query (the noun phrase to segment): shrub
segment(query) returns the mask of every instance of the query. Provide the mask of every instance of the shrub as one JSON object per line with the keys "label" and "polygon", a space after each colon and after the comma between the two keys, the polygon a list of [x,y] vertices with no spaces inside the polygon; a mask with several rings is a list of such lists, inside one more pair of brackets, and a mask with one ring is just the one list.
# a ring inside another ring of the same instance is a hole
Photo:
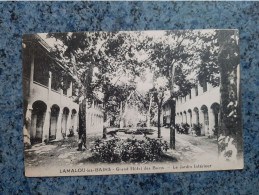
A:
{"label": "shrub", "polygon": [[214,127],[213,131],[212,129],[214,136],[216,136],[218,135],[219,128],[218,125],[217,127]]}
{"label": "shrub", "polygon": [[201,132],[202,124],[200,123],[196,124],[193,124],[193,130],[194,130],[196,135],[199,136],[201,135]]}
{"label": "shrub", "polygon": [[177,133],[181,133],[181,129],[179,124],[175,124],[175,128],[177,132]]}
{"label": "shrub", "polygon": [[73,137],[74,136],[74,132],[73,128],[70,128],[69,131],[68,137]]}
{"label": "shrub", "polygon": [[114,163],[123,162],[138,162],[153,161],[157,161],[161,160],[164,154],[164,151],[168,151],[166,150],[169,149],[167,142],[160,139],[153,139],[148,137],[144,137],[144,140],[131,139],[123,140],[117,137],[113,137],[112,139],[108,140],[100,140],[95,141],[93,148],[91,150],[94,159],[97,159],[102,162]]}
{"label": "shrub", "polygon": [[181,125],[183,130],[184,135],[185,134],[189,134],[188,133],[190,127],[190,125],[186,123],[185,123]]}

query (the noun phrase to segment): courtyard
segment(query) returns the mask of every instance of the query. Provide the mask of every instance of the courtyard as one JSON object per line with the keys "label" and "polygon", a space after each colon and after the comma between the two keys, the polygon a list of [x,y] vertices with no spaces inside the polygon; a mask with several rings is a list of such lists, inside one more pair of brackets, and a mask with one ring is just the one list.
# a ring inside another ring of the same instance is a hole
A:
{"label": "courtyard", "polygon": [[[29,149],[25,149],[25,162],[26,166],[31,167],[38,167],[59,166],[72,166],[76,165],[80,166],[89,163],[95,163],[88,160],[91,158],[92,154],[90,150],[98,136],[94,137],[88,137],[86,142],[87,146],[82,151],[78,151],[78,141],[77,136],[73,136],[60,141],[52,141],[46,144],[45,143],[41,143],[34,145]],[[217,140],[203,136],[195,136],[183,134],[176,134],[176,149],[174,150],[170,149],[165,153],[175,159],[175,161],[170,163],[192,162],[196,161],[200,159],[211,159],[215,158],[216,161],[218,151],[217,147]],[[117,132],[116,136],[122,139],[133,138],[140,139],[144,139],[144,135],[125,134],[124,132]],[[161,135],[163,140],[169,142],[170,129],[162,127],[161,131]],[[157,137],[157,133],[156,128],[153,128],[154,132],[152,135],[146,135],[152,139]],[[117,130],[114,128],[109,128],[108,132]],[[109,139],[114,135],[107,135],[107,139]]]}

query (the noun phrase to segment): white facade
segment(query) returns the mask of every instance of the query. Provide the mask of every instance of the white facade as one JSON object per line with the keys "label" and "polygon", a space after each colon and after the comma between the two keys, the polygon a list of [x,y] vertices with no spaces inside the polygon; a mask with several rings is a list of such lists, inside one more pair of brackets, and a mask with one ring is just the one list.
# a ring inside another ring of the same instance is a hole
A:
{"label": "white facade", "polygon": [[86,106],[86,135],[102,135],[103,133],[104,117],[103,113],[102,102],[96,98],[94,98],[90,107],[87,103]]}
{"label": "white facade", "polygon": [[176,111],[175,124],[188,123],[192,128],[193,124],[198,124],[198,123],[202,124],[201,135],[213,135],[213,131],[218,125],[219,116],[218,118],[220,99],[220,87],[214,87],[209,84],[208,83],[206,88],[204,88],[199,85],[191,90],[191,93],[184,97],[180,97],[176,99]]}
{"label": "white facade", "polygon": [[162,110],[163,122],[163,126],[167,125],[168,126],[170,125],[171,119],[171,110],[173,106],[173,101],[169,101],[171,100],[169,98],[163,105]]}
{"label": "white facade", "polygon": [[[53,72],[48,63],[51,62],[53,67],[58,67],[59,70],[66,69],[49,57],[48,55],[49,51],[42,39],[34,39],[27,42],[25,40],[22,46],[26,47],[28,53],[30,57],[23,62],[23,67],[27,73],[23,75],[24,105],[25,124],[24,125],[24,139],[25,143],[30,144],[48,141],[51,140],[58,140],[62,139],[69,134],[72,129],[75,134],[77,132],[78,124],[78,117],[79,105],[75,103],[72,94],[73,80],[69,73],[64,80],[69,83],[65,93],[61,87],[57,90],[54,90],[52,83],[54,81],[52,76]],[[48,72],[42,80],[44,80],[44,84],[35,81],[35,72],[41,72],[46,71]],[[45,66],[41,66],[45,70],[40,70],[36,63],[40,62],[46,64]],[[41,60],[43,57],[45,60]]]}

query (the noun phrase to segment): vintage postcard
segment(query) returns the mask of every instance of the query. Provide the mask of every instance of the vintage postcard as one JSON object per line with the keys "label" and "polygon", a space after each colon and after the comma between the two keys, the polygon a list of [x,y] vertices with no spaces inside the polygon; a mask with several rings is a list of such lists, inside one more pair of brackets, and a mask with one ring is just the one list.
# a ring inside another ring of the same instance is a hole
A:
{"label": "vintage postcard", "polygon": [[243,142],[241,106],[239,38],[237,30],[211,30],[157,31],[82,32],[25,34],[22,38],[23,60],[24,146],[25,175],[30,177],[94,175],[150,173],[203,171],[243,169]]}

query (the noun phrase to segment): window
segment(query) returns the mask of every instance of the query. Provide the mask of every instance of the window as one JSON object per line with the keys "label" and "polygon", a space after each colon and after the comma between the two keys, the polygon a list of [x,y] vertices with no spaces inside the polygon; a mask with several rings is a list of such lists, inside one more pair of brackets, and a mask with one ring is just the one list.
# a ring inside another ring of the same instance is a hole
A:
{"label": "window", "polygon": [[57,72],[59,71],[53,71],[52,74],[51,89],[56,90],[54,91],[58,91],[60,89],[61,81],[61,75]]}
{"label": "window", "polygon": [[36,52],[35,56],[34,67],[34,76],[33,80],[45,86],[48,86],[49,74],[49,68],[47,64],[49,62],[45,60],[45,58],[44,53]]}
{"label": "window", "polygon": [[202,88],[203,86],[203,92],[206,92],[207,90],[207,82],[205,81],[204,80],[203,84]]}
{"label": "window", "polygon": [[198,85],[196,85],[195,88],[195,95],[198,96]]}

